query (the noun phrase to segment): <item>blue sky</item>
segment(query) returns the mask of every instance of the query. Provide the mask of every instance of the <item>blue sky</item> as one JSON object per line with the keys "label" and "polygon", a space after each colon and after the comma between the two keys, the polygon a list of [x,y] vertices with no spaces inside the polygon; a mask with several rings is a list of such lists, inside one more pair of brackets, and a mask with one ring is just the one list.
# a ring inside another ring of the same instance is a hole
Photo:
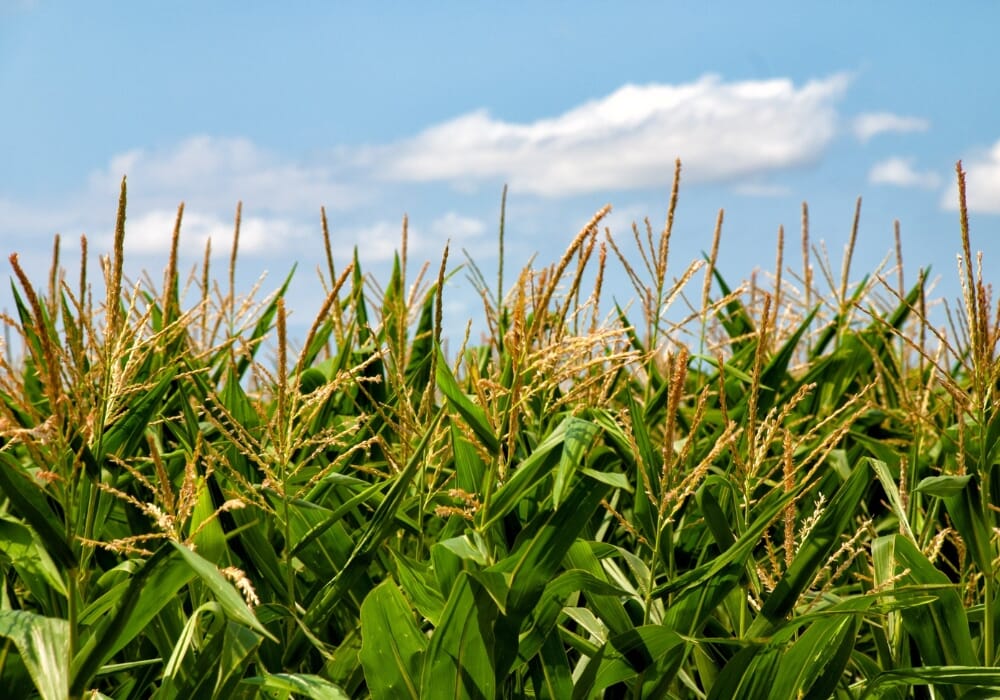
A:
{"label": "blue sky", "polygon": [[[1000,5],[993,3],[844,2],[840,3],[560,3],[88,3],[0,0],[0,249],[18,253],[37,279],[44,279],[53,234],[61,233],[70,259],[84,232],[95,252],[108,250],[121,175],[130,178],[126,253],[133,269],[161,270],[178,202],[186,202],[184,242],[188,262],[197,260],[208,235],[223,262],[238,199],[245,206],[240,277],[244,288],[266,271],[273,287],[296,260],[300,265],[292,302],[306,314],[320,292],[313,270],[322,258],[318,208],[327,207],[340,262],[358,245],[365,268],[383,277],[405,214],[411,219],[411,260],[438,260],[445,241],[467,249],[484,269],[493,269],[501,188],[509,182],[507,228],[508,270],[537,253],[540,262],[551,262],[597,209],[612,203],[611,230],[623,241],[633,219],[664,220],[675,157],[685,164],[671,257],[677,275],[709,245],[718,208],[726,209],[720,262],[724,273],[737,283],[755,268],[772,269],[777,226],[786,226],[789,258],[797,268],[800,202],[810,204],[812,241],[824,240],[837,269],[859,195],[863,203],[855,271],[870,272],[892,249],[892,221],[900,219],[908,275],[931,263],[946,296],[958,295],[955,258],[959,245],[954,189],[954,162],[962,158],[968,173],[973,243],[991,261],[1000,258],[1000,42]],[[458,281],[449,308],[453,318],[477,314],[468,283]]]}

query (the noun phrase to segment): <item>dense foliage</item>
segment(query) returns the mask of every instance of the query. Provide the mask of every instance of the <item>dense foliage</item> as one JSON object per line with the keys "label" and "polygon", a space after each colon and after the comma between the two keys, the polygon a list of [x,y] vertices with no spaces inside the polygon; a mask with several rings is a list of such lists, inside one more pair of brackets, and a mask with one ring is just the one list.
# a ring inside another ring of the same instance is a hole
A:
{"label": "dense foliage", "polygon": [[[325,303],[299,350],[290,347],[283,287],[259,302],[234,290],[238,227],[227,284],[212,277],[208,257],[186,287],[176,268],[182,209],[162,287],[123,279],[124,182],[114,254],[101,260],[103,298],[94,298],[85,247],[78,282],[67,280],[56,249],[47,291],[31,284],[13,255],[16,301],[0,376],[0,683],[4,697],[226,698],[611,698],[990,697],[1000,690],[997,561],[1000,493],[998,318],[971,247],[963,205],[959,258],[964,297],[940,329],[930,322],[925,274],[905,287],[901,263],[850,283],[850,248],[838,277],[810,246],[804,215],[801,270],[789,272],[780,233],[775,274],[731,289],[715,268],[722,223],[721,212],[711,253],[675,274],[668,264],[676,185],[663,231],[640,226],[622,240],[600,231],[601,210],[555,264],[489,283],[472,261],[449,272],[447,250],[436,278],[407,279],[406,242],[384,289],[365,278],[357,260],[337,270],[326,233]],[[482,339],[442,343],[442,299],[446,280],[460,268],[483,299]],[[637,295],[634,308],[623,309],[601,297],[603,281],[610,265],[622,266]]]}

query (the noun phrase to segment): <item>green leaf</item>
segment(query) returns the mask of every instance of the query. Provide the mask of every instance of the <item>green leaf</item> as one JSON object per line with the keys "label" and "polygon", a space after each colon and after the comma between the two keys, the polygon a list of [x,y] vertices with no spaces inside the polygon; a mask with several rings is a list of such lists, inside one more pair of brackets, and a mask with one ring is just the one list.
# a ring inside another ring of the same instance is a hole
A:
{"label": "green leaf", "polygon": [[949,516],[968,548],[974,561],[982,573],[993,569],[992,518],[983,512],[982,502],[980,490],[981,486],[977,480],[970,480],[960,492],[943,500]]}
{"label": "green leaf", "polygon": [[565,436],[559,463],[555,473],[552,494],[554,508],[558,509],[569,490],[573,474],[578,468],[598,431],[597,426],[590,422],[571,416],[564,423]]}
{"label": "green leaf", "polygon": [[[243,680],[242,684],[258,688],[267,693],[269,697],[281,697],[288,698],[293,693],[315,700],[350,700],[350,696],[340,687],[316,675],[280,673],[254,677]],[[278,693],[287,693],[287,695],[275,695]]]}
{"label": "green leaf", "polygon": [[953,475],[942,475],[940,476],[932,476],[923,478],[918,484],[914,491],[926,493],[929,495],[944,498],[949,498],[955,496],[964,490],[972,478],[972,475],[957,476]]}
{"label": "green leaf", "polygon": [[66,700],[69,690],[69,671],[68,667],[69,645],[69,625],[65,620],[46,617],[22,610],[0,610],[0,636],[7,638],[16,646],[20,656],[43,700]]}
{"label": "green leaf", "polygon": [[0,451],[0,489],[12,503],[16,514],[25,519],[40,537],[50,555],[65,569],[72,569],[77,567],[76,557],[66,540],[62,523],[47,502],[43,488],[28,475],[14,457],[5,451]]}
{"label": "green leaf", "polygon": [[[938,686],[945,685],[971,686],[977,689],[990,689],[1000,690],[1000,669],[963,666],[923,666],[918,668],[903,668],[886,670],[873,679],[861,697],[879,697],[881,693],[875,692],[883,688],[901,685],[911,686],[920,685]],[[991,693],[988,697],[996,697]]]}
{"label": "green leaf", "polygon": [[559,633],[557,629],[552,629],[542,645],[540,655],[533,660],[537,670],[536,675],[539,679],[538,684],[541,692],[536,691],[536,695],[554,699],[571,697],[573,690],[572,669]]}
{"label": "green leaf", "polygon": [[673,630],[661,625],[642,625],[619,635],[614,636],[605,644],[608,648],[604,654],[594,682],[594,690],[603,690],[614,684],[621,683],[637,677],[646,670],[652,667],[674,649],[683,649],[686,644],[685,640]]}
{"label": "green leaf", "polygon": [[873,469],[888,497],[890,506],[899,521],[901,529],[912,541],[916,542],[916,538],[911,528],[906,510],[903,505],[901,496],[896,482],[891,473],[887,464],[881,460],[869,458],[869,463]]}
{"label": "green leaf", "polygon": [[509,611],[524,614],[530,611],[548,582],[553,578],[565,555],[575,540],[581,536],[584,525],[593,515],[607,491],[607,485],[591,479],[583,479],[578,482],[569,496],[559,509],[541,513],[532,520],[518,538],[514,550],[508,558],[497,565],[497,570],[511,570],[510,592],[507,599]]}
{"label": "green leaf", "polygon": [[782,656],[770,696],[772,700],[786,699],[790,700],[810,694],[814,697],[827,697],[834,688],[816,688],[817,683],[825,678],[833,678],[834,684],[839,680],[850,657],[860,624],[860,619],[854,615],[839,615],[832,611],[828,615],[816,619]]}
{"label": "green leaf", "polygon": [[[180,687],[184,685],[196,664],[184,663],[185,659],[194,649],[196,636],[203,637],[200,641],[201,651],[205,650],[205,638],[210,639],[221,630],[224,624],[219,605],[213,602],[202,605],[195,609],[186,620],[182,631],[163,670],[163,679],[157,694],[157,700],[171,700],[178,696]],[[205,615],[212,618],[206,631],[201,631],[202,619]]]}
{"label": "green leaf", "polygon": [[500,444],[493,429],[490,425],[483,409],[472,402],[461,390],[449,367],[446,359],[439,349],[438,360],[436,366],[436,377],[439,388],[446,398],[453,409],[457,411],[468,426],[492,455],[499,454]]}
{"label": "green leaf", "polygon": [[563,420],[532,452],[517,468],[512,477],[496,492],[487,512],[483,509],[485,519],[481,525],[481,530],[487,530],[508,513],[563,462],[572,460],[574,451],[579,451],[585,441],[593,439],[595,426],[587,421],[570,416]]}
{"label": "green leaf", "polygon": [[[154,385],[144,391],[139,399],[129,405],[129,409],[121,419],[106,428],[102,444],[105,454],[115,454],[123,458],[132,456],[143,439],[146,431],[153,418],[164,407],[164,398],[178,371],[176,367],[161,369],[162,375]],[[105,455],[95,455],[100,459]]]}
{"label": "green leaf", "polygon": [[414,620],[413,613],[398,587],[390,580],[386,580],[367,596],[361,606],[362,645],[360,655],[369,692],[375,700],[393,700],[404,697],[419,699],[420,675],[427,641]]}
{"label": "green leaf", "polygon": [[278,641],[260,622],[250,609],[234,585],[224,577],[217,567],[184,545],[170,540],[170,543],[191,569],[199,576],[230,619],[246,626],[273,641]]}
{"label": "green leaf", "polygon": [[849,526],[856,513],[857,505],[870,484],[869,461],[865,460],[856,466],[849,478],[836,493],[805,541],[801,543],[794,559],[765,602],[760,613],[748,630],[748,637],[764,636],[784,619],[792,610],[801,594],[812,581],[844,534],[849,532]]}
{"label": "green leaf", "polygon": [[178,590],[194,576],[193,571],[181,560],[175,549],[165,543],[129,578],[111,589],[82,612],[80,618],[84,625],[91,619],[97,623],[74,657],[71,667],[71,692],[79,694],[88,686],[93,676],[113,655],[136,637],[163,608],[173,600]]}
{"label": "green leaf", "polygon": [[[427,426],[421,439],[406,465],[392,480],[386,494],[358,538],[348,561],[334,579],[325,584],[316,594],[303,619],[305,626],[314,630],[330,617],[334,608],[354,580],[365,572],[370,558],[383,541],[396,521],[397,513],[410,487],[412,481],[422,465],[425,453],[443,413],[439,410]],[[298,656],[303,640],[298,636],[286,650],[286,660]]]}
{"label": "green leaf", "polygon": [[422,308],[414,338],[410,347],[404,374],[405,385],[411,390],[421,395],[430,381],[431,358],[436,349],[433,336],[434,322],[434,313],[437,284],[428,289]]}
{"label": "green leaf", "polygon": [[0,558],[7,557],[36,600],[46,600],[49,587],[63,597],[67,595],[66,585],[60,572],[44,548],[28,527],[7,518],[0,518]]}
{"label": "green leaf", "polygon": [[419,698],[492,698],[496,697],[494,637],[493,629],[499,611],[487,590],[466,572],[461,572],[458,577],[446,604],[440,623],[432,635],[424,660]]}
{"label": "green leaf", "polygon": [[946,575],[935,567],[911,541],[897,534],[876,538],[872,546],[877,585],[885,585],[892,581],[893,587],[912,587],[924,591],[936,599],[928,604],[903,608],[901,612],[904,628],[913,640],[920,654],[921,665],[932,666],[977,666],[967,615],[960,596]]}

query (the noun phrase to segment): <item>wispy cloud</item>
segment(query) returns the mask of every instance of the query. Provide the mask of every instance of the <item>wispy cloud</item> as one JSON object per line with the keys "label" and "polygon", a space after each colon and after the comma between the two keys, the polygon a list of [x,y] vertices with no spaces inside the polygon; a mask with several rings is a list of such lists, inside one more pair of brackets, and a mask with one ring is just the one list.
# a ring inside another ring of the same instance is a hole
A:
{"label": "wispy cloud", "polygon": [[160,148],[134,149],[111,156],[107,165],[92,172],[76,191],[62,194],[58,207],[0,196],[0,234],[5,238],[37,239],[61,232],[71,248],[77,236],[85,233],[99,250],[110,247],[117,198],[123,175],[128,179],[127,251],[134,254],[157,254],[167,251],[179,202],[186,203],[181,236],[185,254],[199,255],[210,237],[217,252],[227,250],[233,235],[235,208],[239,201],[245,202],[239,248],[248,255],[294,256],[319,240],[319,208],[325,205],[329,211],[347,210],[367,202],[372,193],[361,187],[344,183],[333,162],[277,155],[243,138],[222,138],[200,135]]}
{"label": "wispy cloud", "polygon": [[888,112],[877,112],[861,114],[853,120],[853,132],[860,141],[866,142],[875,136],[885,133],[907,133],[927,131],[930,127],[930,122],[922,118],[910,116],[903,116]]}
{"label": "wispy cloud", "polygon": [[687,181],[731,181],[747,175],[800,166],[816,160],[835,136],[837,123],[836,104],[847,88],[848,77],[839,74],[797,86],[787,79],[727,83],[712,75],[688,84],[627,85],[602,98],[590,101],[557,116],[526,123],[506,122],[481,109],[431,127],[407,140],[358,151],[357,160],[382,179],[419,182],[446,181],[458,187],[471,181],[504,179],[517,191],[553,197],[591,192],[669,186],[675,158],[683,159]]}
{"label": "wispy cloud", "polygon": [[[407,227],[407,249],[413,255],[435,259],[442,251],[446,241],[450,240],[453,247],[479,251],[483,244],[494,244],[484,234],[486,227],[482,221],[450,210],[429,223],[411,220]],[[357,247],[359,259],[363,262],[384,262],[392,259],[401,246],[402,236],[402,222],[381,219],[370,224],[339,229],[333,237],[334,253],[337,258],[346,260],[353,255],[353,249]]]}
{"label": "wispy cloud", "polygon": [[736,184],[735,191],[739,194],[746,196],[757,197],[783,197],[791,194],[791,188],[785,185],[769,183],[749,182]]}
{"label": "wispy cloud", "polygon": [[913,187],[927,189],[933,189],[941,185],[941,177],[936,173],[928,170],[920,171],[914,168],[914,158],[892,157],[875,164],[869,172],[868,179],[870,183],[875,184],[891,185],[901,187]]}
{"label": "wispy cloud", "polygon": [[[967,205],[970,210],[981,213],[1000,214],[1000,139],[989,150],[974,154],[963,162],[963,167],[966,173],[966,185]],[[958,206],[957,184],[952,184],[941,198],[941,207],[950,210],[956,210]]]}

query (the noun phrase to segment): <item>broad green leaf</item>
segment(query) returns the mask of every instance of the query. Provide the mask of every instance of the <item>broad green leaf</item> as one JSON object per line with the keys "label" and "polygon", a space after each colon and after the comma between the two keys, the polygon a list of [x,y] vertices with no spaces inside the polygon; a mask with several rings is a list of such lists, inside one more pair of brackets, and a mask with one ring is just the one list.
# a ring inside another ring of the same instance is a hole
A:
{"label": "broad green leaf", "polygon": [[541,697],[555,698],[570,698],[573,691],[572,671],[567,654],[559,633],[557,629],[553,629],[546,638],[540,650],[540,654],[533,659],[534,676],[538,679],[536,694]]}
{"label": "broad green leaf", "polygon": [[4,517],[0,517],[0,560],[7,557],[20,577],[29,588],[37,600],[45,600],[49,587],[63,597],[67,595],[66,586],[62,575],[38,539],[27,526]]}
{"label": "broad green leaf", "polygon": [[510,555],[490,569],[511,576],[504,615],[497,628],[497,654],[496,667],[498,676],[508,672],[517,652],[519,633],[523,619],[530,614],[539,601],[546,586],[555,575],[571,545],[583,534],[583,528],[593,515],[607,491],[606,484],[589,479],[580,479],[559,509],[552,511],[545,511],[536,516],[519,536]]}
{"label": "broad green leaf", "polygon": [[888,669],[877,676],[866,688],[862,698],[879,697],[881,689],[898,685],[913,686],[970,686],[976,689],[993,689],[989,695],[978,697],[996,697],[996,693],[1000,692],[1000,670],[992,668],[984,668],[965,666],[924,666],[917,668]]}
{"label": "broad green leaf", "polygon": [[497,607],[488,592],[466,572],[461,572],[446,604],[439,626],[433,632],[424,660],[419,698],[494,698],[496,692],[494,627],[498,614]]}
{"label": "broad green leaf", "polygon": [[66,569],[76,568],[77,563],[76,557],[67,543],[63,526],[47,502],[43,488],[32,479],[10,453],[0,450],[0,490],[13,503],[15,513],[24,519],[37,532],[50,555]]}
{"label": "broad green leaf", "polygon": [[[556,469],[562,460],[572,458],[564,456],[580,449],[582,439],[587,435],[592,435],[589,428],[581,433],[582,424],[593,425],[571,416],[563,420],[533,451],[517,468],[512,477],[496,492],[487,512],[483,509],[485,519],[481,526],[481,530],[487,530],[508,513],[526,496]],[[575,431],[575,437],[569,438],[570,431]],[[567,448],[567,441],[572,441],[572,446]]]}
{"label": "broad green leaf", "polygon": [[610,638],[594,682],[594,690],[603,690],[615,684],[638,678],[640,674],[675,649],[685,647],[686,641],[674,631],[664,626],[656,625],[643,625]]}
{"label": "broad green leaf", "polygon": [[957,476],[951,475],[925,477],[920,481],[914,491],[942,498],[947,498],[955,496],[965,489],[972,478],[972,475]]}
{"label": "broad green leaf", "polygon": [[763,647],[758,644],[749,644],[737,652],[722,669],[708,693],[708,700],[729,700],[737,697],[743,700],[767,700],[778,672],[783,652],[780,647]]}
{"label": "broad green leaf", "polygon": [[526,614],[534,605],[542,591],[555,574],[566,553],[575,540],[582,535],[585,523],[591,518],[607,491],[607,485],[590,479],[581,479],[576,485],[560,508],[539,514],[522,532],[508,560],[497,565],[498,570],[511,570],[510,593],[508,597],[508,610],[518,614]]}
{"label": "broad green leaf", "polygon": [[382,583],[366,597],[361,607],[362,644],[360,658],[364,668],[368,689],[374,699],[394,700],[406,697],[419,699],[420,677],[427,640],[415,622],[413,613],[399,589],[390,579]]}
{"label": "broad green leaf", "polygon": [[929,604],[904,608],[901,612],[904,628],[911,637],[919,652],[922,666],[977,666],[967,615],[960,596],[945,574],[939,570],[906,538],[899,535],[887,535],[874,540],[872,547],[876,576],[889,574],[891,578],[884,580],[876,579],[876,585],[887,585],[890,581],[894,587],[914,587],[937,598]]}
{"label": "broad green leaf", "polygon": [[38,691],[43,700],[64,700],[69,695],[69,671],[67,662],[69,653],[69,625],[65,620],[46,617],[22,610],[0,610],[0,636],[10,640],[14,644]]}
{"label": "broad green leaf", "polygon": [[834,688],[815,688],[817,682],[825,678],[833,678],[835,683],[842,675],[855,641],[861,620],[853,615],[839,615],[831,610],[829,615],[816,619],[782,656],[770,695],[771,700],[794,700],[807,694],[826,697]]}
{"label": "broad green leaf", "polygon": [[195,533],[192,539],[198,553],[204,558],[214,563],[220,563],[228,551],[225,533],[218,519],[215,515],[215,506],[212,501],[211,494],[204,478],[198,478],[195,487],[197,495],[197,500],[192,515],[191,528]]}
{"label": "broad green leaf", "polygon": [[318,676],[310,674],[280,673],[248,678],[241,682],[246,685],[259,688],[266,693],[267,697],[284,698],[290,698],[293,693],[314,700],[350,700],[350,696],[343,691],[340,687]]}
{"label": "broad green leaf", "polygon": [[[621,634],[634,626],[629,618],[621,601],[620,593],[609,595],[587,588],[587,599],[594,612],[608,628],[612,634]],[[604,569],[588,543],[578,538],[570,547],[565,557],[566,566],[571,570],[580,570],[588,573],[602,583],[611,584]]]}
{"label": "broad green leaf", "polygon": [[435,627],[438,625],[445,601],[438,589],[433,583],[433,575],[428,564],[424,562],[420,562],[405,556],[398,551],[391,552],[395,563],[395,573],[401,589],[417,611],[419,615]]}

